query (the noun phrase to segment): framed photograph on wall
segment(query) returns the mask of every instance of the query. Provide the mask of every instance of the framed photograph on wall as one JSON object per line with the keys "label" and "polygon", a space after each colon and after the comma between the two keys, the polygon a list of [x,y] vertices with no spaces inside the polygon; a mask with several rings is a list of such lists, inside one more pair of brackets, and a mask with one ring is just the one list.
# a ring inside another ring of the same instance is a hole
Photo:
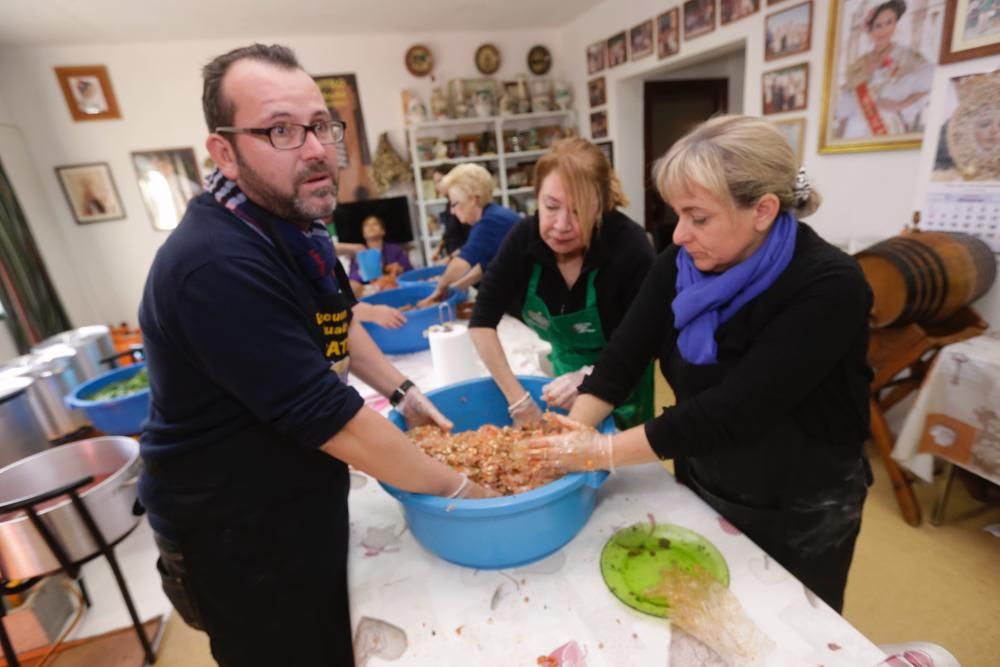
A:
{"label": "framed photograph on wall", "polygon": [[822,102],[819,153],[832,153],[914,148],[920,145],[925,126],[925,117],[939,52],[945,0],[929,0],[920,11],[907,11],[907,0],[893,0],[874,5],[864,0],[831,0]]}
{"label": "framed photograph on wall", "polygon": [[602,150],[607,158],[613,170],[614,166],[614,160],[613,141],[601,141],[599,142],[595,142],[595,145]]}
{"label": "framed photograph on wall", "polygon": [[587,58],[587,64],[588,74],[592,75],[605,69],[607,52],[607,42],[601,41],[588,46],[586,50]]}
{"label": "framed photograph on wall", "polygon": [[759,0],[720,0],[720,22],[723,25],[736,21],[756,13],[759,9]]}
{"label": "framed photograph on wall", "polygon": [[608,135],[608,123],[606,110],[590,113],[591,140],[605,139]]}
{"label": "framed photograph on wall", "polygon": [[634,60],[648,56],[652,54],[654,46],[653,33],[653,20],[649,19],[630,29],[629,32],[629,38],[630,60]]}
{"label": "framed photograph on wall", "polygon": [[797,164],[801,166],[803,164],[805,131],[805,118],[792,118],[772,121],[775,126],[788,142],[796,156]]}
{"label": "framed photograph on wall", "polygon": [[942,64],[1000,54],[1000,8],[995,0],[958,0],[954,2],[946,2],[940,61]]}
{"label": "framed photograph on wall", "polygon": [[203,191],[202,182],[193,148],[173,148],[133,152],[131,154],[140,192],[154,229],[161,231],[168,231],[175,228],[185,213],[189,200]]}
{"label": "framed photograph on wall", "polygon": [[626,32],[623,31],[609,38],[607,42],[608,62],[608,67],[611,68],[626,63],[628,59]]}
{"label": "framed photograph on wall", "polygon": [[712,32],[715,28],[715,0],[688,0],[683,4],[684,18],[684,41]]}
{"label": "framed photograph on wall", "polygon": [[125,218],[125,211],[107,163],[94,163],[60,166],[54,168],[77,224],[87,224],[121,219]]}
{"label": "framed photograph on wall", "polygon": [[769,15],[765,18],[765,59],[769,61],[791,55],[809,51],[811,47],[812,7],[812,0],[807,1]]}
{"label": "framed photograph on wall", "polygon": [[807,107],[808,93],[808,63],[803,63],[796,65],[762,73],[762,101],[763,115],[803,110]]}
{"label": "framed photograph on wall", "polygon": [[106,67],[101,65],[92,66],[60,66],[54,68],[59,84],[72,117],[76,121],[117,119],[121,117]]}
{"label": "framed photograph on wall", "polygon": [[591,80],[588,83],[588,94],[590,107],[599,107],[606,104],[606,84],[605,77],[601,76]]}
{"label": "framed photograph on wall", "polygon": [[679,19],[680,11],[677,6],[665,12],[657,17],[657,46],[658,58],[662,59],[678,53],[680,48],[680,23]]}

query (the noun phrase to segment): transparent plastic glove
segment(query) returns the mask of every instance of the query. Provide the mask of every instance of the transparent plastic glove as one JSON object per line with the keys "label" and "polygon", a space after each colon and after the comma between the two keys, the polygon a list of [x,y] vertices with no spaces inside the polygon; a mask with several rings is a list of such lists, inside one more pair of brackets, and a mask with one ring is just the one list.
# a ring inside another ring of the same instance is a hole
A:
{"label": "transparent plastic glove", "polygon": [[499,494],[488,487],[479,484],[470,480],[464,472],[461,476],[462,480],[458,487],[446,497],[450,499],[474,499],[498,497]]}
{"label": "transparent plastic glove", "polygon": [[406,315],[399,310],[390,306],[384,305],[373,305],[371,313],[371,321],[383,327],[390,329],[397,329],[403,326],[407,321]]}
{"label": "transparent plastic glove", "polygon": [[517,455],[525,458],[539,469],[557,475],[562,475],[572,472],[603,470],[615,471],[613,459],[613,440],[611,434],[604,434],[568,418],[556,415],[556,419],[562,424],[572,429],[563,433],[529,440],[519,447],[523,449]]}
{"label": "transparent plastic glove", "polygon": [[578,370],[563,374],[544,386],[542,390],[542,396],[548,406],[569,410],[572,406],[573,402],[579,394],[578,388],[584,379],[593,370],[593,366],[584,366]]}
{"label": "transparent plastic glove", "polygon": [[534,400],[528,391],[521,398],[508,406],[508,412],[513,421],[514,426],[518,427],[531,425],[542,420],[543,415],[539,406]]}
{"label": "transparent plastic glove", "polygon": [[434,424],[446,431],[450,431],[453,427],[453,423],[444,416],[434,405],[418,388],[414,386],[408,390],[396,407],[409,428],[427,424]]}

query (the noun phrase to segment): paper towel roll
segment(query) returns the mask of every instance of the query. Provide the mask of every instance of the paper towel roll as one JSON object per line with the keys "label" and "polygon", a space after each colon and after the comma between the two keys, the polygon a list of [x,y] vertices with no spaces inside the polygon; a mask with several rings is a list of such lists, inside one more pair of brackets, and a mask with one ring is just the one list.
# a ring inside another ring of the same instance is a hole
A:
{"label": "paper towel roll", "polygon": [[436,383],[439,387],[479,377],[479,358],[473,344],[467,326],[452,324],[445,327],[434,326],[428,330],[429,345]]}

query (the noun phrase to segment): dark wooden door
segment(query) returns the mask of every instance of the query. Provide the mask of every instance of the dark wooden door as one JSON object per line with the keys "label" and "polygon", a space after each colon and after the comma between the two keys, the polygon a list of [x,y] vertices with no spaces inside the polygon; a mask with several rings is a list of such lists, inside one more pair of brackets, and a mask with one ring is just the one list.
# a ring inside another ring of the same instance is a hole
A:
{"label": "dark wooden door", "polygon": [[652,235],[657,252],[669,245],[676,222],[676,216],[659,195],[651,175],[653,165],[674,143],[698,124],[717,114],[726,112],[728,103],[728,79],[699,79],[695,80],[661,81],[647,81],[644,86],[644,107],[645,213],[644,227]]}

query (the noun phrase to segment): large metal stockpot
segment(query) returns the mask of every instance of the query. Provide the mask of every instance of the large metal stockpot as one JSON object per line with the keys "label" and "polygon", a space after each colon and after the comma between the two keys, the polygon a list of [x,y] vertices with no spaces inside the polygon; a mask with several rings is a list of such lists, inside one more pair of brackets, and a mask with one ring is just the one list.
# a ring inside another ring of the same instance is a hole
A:
{"label": "large metal stockpot", "polygon": [[74,363],[80,383],[84,382],[99,376],[108,370],[102,361],[113,357],[115,353],[114,347],[111,339],[109,327],[102,325],[91,325],[60,333],[48,338],[32,348],[32,352],[44,352],[53,346],[60,345],[67,345],[77,351]]}
{"label": "large metal stockpot", "polygon": [[[46,449],[49,444],[29,402],[28,393],[34,382],[31,377],[0,377],[0,466],[5,466],[18,460]],[[0,497],[6,489],[0,481]]]}
{"label": "large metal stockpot", "polygon": [[48,440],[53,441],[73,433],[90,423],[87,417],[81,410],[71,409],[65,405],[64,398],[82,383],[76,361],[77,351],[68,345],[59,344],[47,347],[44,351],[21,356],[7,362],[0,369],[0,377],[15,376],[31,377],[35,381],[28,390],[28,397],[36,417]]}
{"label": "large metal stockpot", "polygon": [[[85,490],[80,494],[107,542],[114,543],[135,527],[139,519],[133,512],[137,493],[136,484],[141,467],[138,441],[120,436],[106,436],[69,443],[28,457],[0,469],[0,505],[49,491],[90,475],[97,479],[109,475],[92,487]],[[57,571],[60,566],[54,555],[24,512],[0,517],[0,579],[25,579]],[[39,514],[65,549],[71,561],[78,562],[95,555],[99,549],[68,497],[64,496],[58,503],[42,509]]]}

